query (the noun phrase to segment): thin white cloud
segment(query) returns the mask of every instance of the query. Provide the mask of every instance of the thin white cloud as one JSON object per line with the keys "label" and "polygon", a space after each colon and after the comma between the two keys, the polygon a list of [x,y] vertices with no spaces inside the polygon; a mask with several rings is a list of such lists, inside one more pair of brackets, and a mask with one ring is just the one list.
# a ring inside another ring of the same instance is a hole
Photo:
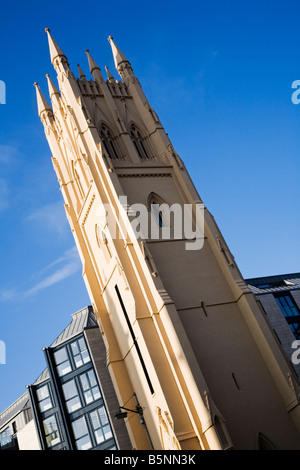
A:
{"label": "thin white cloud", "polygon": [[40,281],[35,284],[35,285],[25,292],[24,297],[28,297],[55,284],[64,280],[79,271],[81,267],[81,262],[79,256],[75,247],[73,249],[67,250],[63,256],[46,267],[38,273],[38,277],[43,273],[48,271],[55,266],[63,263],[63,265],[50,274],[45,277]]}
{"label": "thin white cloud", "polygon": [[17,289],[13,288],[9,289],[2,289],[0,292],[0,301],[6,301],[10,302],[16,299],[16,298],[18,294]]}
{"label": "thin white cloud", "polygon": [[51,263],[47,266],[31,276],[31,281],[36,280],[36,282],[26,289],[12,288],[4,288],[0,290],[0,301],[5,302],[20,300],[30,297],[58,283],[63,281],[69,277],[80,271],[82,265],[76,247],[69,249],[59,258]]}

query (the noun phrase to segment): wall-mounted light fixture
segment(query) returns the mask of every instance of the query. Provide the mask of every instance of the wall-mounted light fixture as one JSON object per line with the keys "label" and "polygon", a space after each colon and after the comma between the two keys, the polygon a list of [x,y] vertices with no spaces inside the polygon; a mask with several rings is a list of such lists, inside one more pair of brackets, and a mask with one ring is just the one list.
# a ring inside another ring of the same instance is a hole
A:
{"label": "wall-mounted light fixture", "polygon": [[123,406],[119,406],[119,412],[114,415],[115,419],[120,420],[118,419],[123,419],[127,418],[128,412],[139,414],[139,421],[145,428],[151,447],[154,451],[154,449],[148,430],[144,419],[142,406],[139,403],[136,395],[134,392],[133,397],[134,397],[136,402],[136,406],[134,409],[130,409]]}

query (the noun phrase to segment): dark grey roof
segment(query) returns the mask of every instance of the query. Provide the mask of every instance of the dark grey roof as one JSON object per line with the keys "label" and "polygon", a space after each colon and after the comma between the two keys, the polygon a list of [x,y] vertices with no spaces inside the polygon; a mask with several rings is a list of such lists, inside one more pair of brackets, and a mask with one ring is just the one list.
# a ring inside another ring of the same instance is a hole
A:
{"label": "dark grey roof", "polygon": [[[71,315],[72,319],[68,325],[54,341],[50,346],[52,348],[60,345],[61,344],[83,332],[87,328],[92,328],[98,326],[93,310],[91,306],[87,306]],[[34,383],[35,385],[49,379],[49,372],[47,367],[39,376]]]}
{"label": "dark grey roof", "polygon": [[12,404],[5,410],[0,414],[0,429],[7,423],[10,421],[22,411],[22,410],[30,407],[30,401],[28,392],[26,392],[20,397]]}
{"label": "dark grey roof", "polygon": [[34,383],[36,386],[39,383],[43,382],[48,379],[49,379],[49,372],[47,367],[40,375],[36,380]]}
{"label": "dark grey roof", "polygon": [[[83,332],[83,329],[97,327],[98,325],[93,310],[91,306],[87,306],[71,315],[72,319],[68,325],[49,347],[55,347],[62,343]],[[30,407],[30,400],[27,392],[18,399],[4,411],[0,415],[0,428],[4,426],[6,422],[9,422],[15,416],[25,408]],[[49,373],[47,367],[34,382],[36,384],[43,382],[49,378]]]}
{"label": "dark grey roof", "polygon": [[300,273],[295,273],[291,274],[287,274],[247,279],[245,281],[248,286],[252,291],[255,295],[262,294],[273,293],[285,291],[289,291],[295,289],[300,289]]}
{"label": "dark grey roof", "polygon": [[71,315],[72,316],[72,320],[69,324],[50,346],[51,347],[55,347],[64,342],[68,340],[82,332],[86,328],[94,327],[98,326],[96,319],[91,306],[88,306],[78,311]]}

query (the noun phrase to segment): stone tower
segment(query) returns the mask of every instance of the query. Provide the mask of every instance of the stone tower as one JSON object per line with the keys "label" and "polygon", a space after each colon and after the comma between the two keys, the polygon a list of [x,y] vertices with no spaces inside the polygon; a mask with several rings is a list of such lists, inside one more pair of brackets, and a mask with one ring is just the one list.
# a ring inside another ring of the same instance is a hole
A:
{"label": "stone tower", "polygon": [[[47,29],[51,60],[57,75],[58,89],[47,74],[51,107],[36,84],[38,110],[52,154],[52,160],[64,201],[66,213],[83,264],[83,276],[107,349],[107,365],[115,387],[120,406],[128,409],[125,421],[134,449],[188,449],[203,450],[226,449],[300,449],[299,430],[299,391],[297,381],[264,317],[264,313],[246,285],[214,219],[202,202],[182,161],[174,149],[156,113],[149,103],[129,61],[109,36],[116,69],[122,80],[116,80],[108,69],[104,79],[100,67],[86,50],[91,77],[87,78],[79,65],[77,79],[71,70],[67,58]],[[180,216],[185,216],[185,208],[192,209],[189,216],[193,223],[195,240],[178,228]],[[204,231],[197,232],[198,214]]]}

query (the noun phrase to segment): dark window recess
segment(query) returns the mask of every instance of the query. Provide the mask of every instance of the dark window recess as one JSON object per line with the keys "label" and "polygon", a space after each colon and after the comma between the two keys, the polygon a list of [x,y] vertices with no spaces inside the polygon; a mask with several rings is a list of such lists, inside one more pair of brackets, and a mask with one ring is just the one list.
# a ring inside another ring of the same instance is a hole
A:
{"label": "dark window recess", "polygon": [[110,159],[119,159],[119,156],[117,151],[115,145],[111,131],[104,125],[102,125],[100,129],[100,136],[101,138],[106,151]]}
{"label": "dark window recess", "polygon": [[130,134],[138,154],[141,159],[149,159],[149,155],[143,141],[143,138],[140,132],[135,126],[131,126],[131,129]]}
{"label": "dark window recess", "polygon": [[297,339],[300,339],[300,312],[292,297],[289,293],[284,293],[286,294],[281,294],[275,295],[275,299],[292,331]]}
{"label": "dark window recess", "polygon": [[151,394],[155,393],[147,370],[138,344],[133,330],[130,321],[125,307],[121,296],[117,285],[116,284],[115,288],[119,301],[125,317],[127,324],[128,327],[132,338],[142,367],[151,393]]}

